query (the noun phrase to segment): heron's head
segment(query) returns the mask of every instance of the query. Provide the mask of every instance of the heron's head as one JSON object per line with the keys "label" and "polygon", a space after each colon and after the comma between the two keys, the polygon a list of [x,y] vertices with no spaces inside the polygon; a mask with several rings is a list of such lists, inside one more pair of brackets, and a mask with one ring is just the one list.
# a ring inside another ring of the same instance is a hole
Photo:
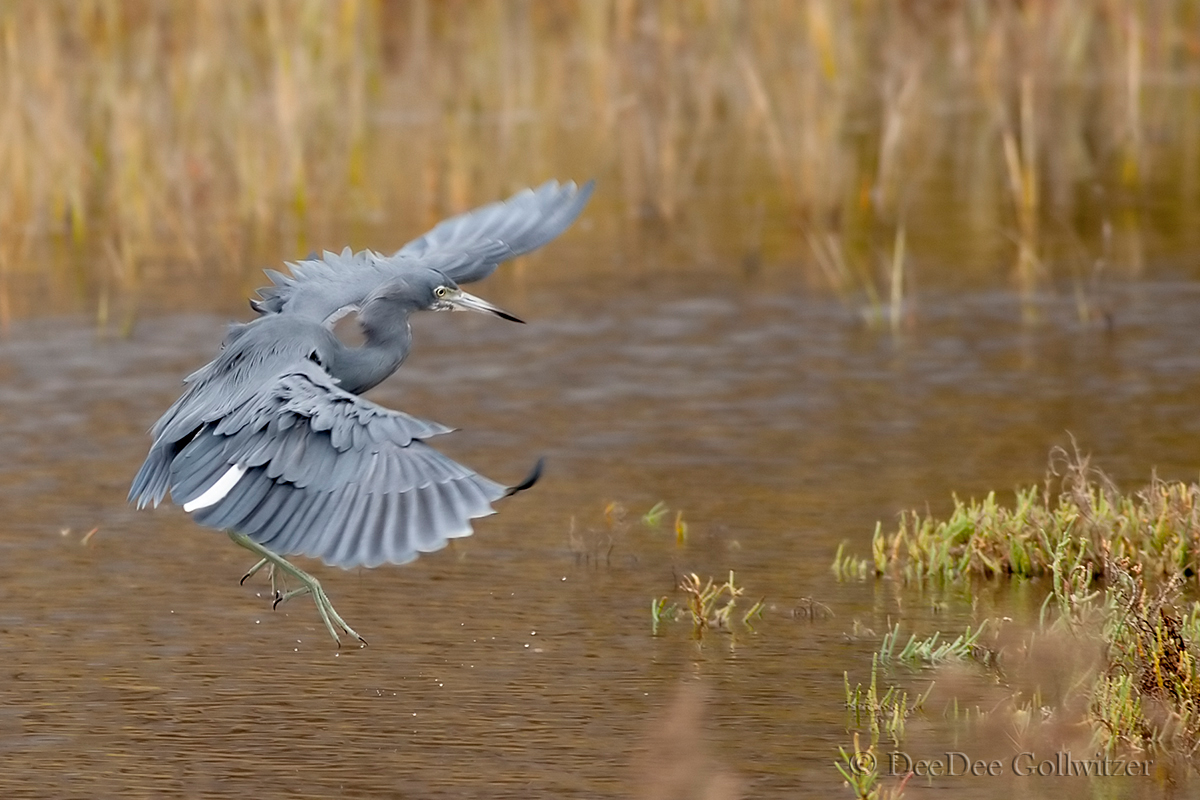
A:
{"label": "heron's head", "polygon": [[473,311],[490,313],[513,322],[523,323],[523,320],[476,296],[463,291],[454,281],[437,272],[438,277],[430,289],[430,301],[426,308],[433,311]]}
{"label": "heron's head", "polygon": [[396,310],[406,314],[415,311],[457,311],[466,310],[490,313],[511,321],[522,322],[519,318],[475,296],[461,290],[453,280],[438,271],[430,269],[414,271],[379,288],[364,302],[358,318],[363,322],[364,314],[370,319],[381,318]]}

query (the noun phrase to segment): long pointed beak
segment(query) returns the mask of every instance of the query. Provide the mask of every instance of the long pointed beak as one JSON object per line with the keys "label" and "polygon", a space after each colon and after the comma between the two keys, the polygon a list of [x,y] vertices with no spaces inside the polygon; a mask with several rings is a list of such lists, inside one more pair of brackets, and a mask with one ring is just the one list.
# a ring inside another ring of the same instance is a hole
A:
{"label": "long pointed beak", "polygon": [[445,300],[454,310],[467,310],[492,313],[504,319],[524,324],[523,320],[485,301],[478,297],[460,290]]}

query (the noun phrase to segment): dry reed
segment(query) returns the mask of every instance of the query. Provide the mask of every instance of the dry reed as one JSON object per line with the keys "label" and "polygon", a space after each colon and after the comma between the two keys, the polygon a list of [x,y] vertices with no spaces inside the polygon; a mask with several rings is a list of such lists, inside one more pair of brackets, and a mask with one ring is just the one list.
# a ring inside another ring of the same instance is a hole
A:
{"label": "dry reed", "polygon": [[1176,211],[1156,223],[1156,232],[1188,237],[1200,198],[1200,4],[1184,0],[1134,2],[846,3],[831,0],[747,4],[708,0],[671,4],[616,0],[524,4],[282,0],[239,3],[90,0],[16,0],[0,6],[0,322],[29,310],[30,296],[8,296],[15,276],[56,271],[51,286],[104,299],[133,295],[182,267],[241,274],[256,258],[271,262],[372,232],[371,246],[386,249],[436,218],[548,176],[601,177],[604,191],[595,211],[610,242],[648,216],[672,224],[690,241],[735,265],[740,257],[814,261],[839,291],[864,298],[895,326],[904,300],[900,271],[931,260],[995,274],[1011,268],[1022,291],[1030,294],[1048,277],[1046,265],[1064,257],[1046,231],[1068,233],[1074,248],[1111,230],[1109,260],[1136,273],[1144,262],[1143,211],[1165,197]]}

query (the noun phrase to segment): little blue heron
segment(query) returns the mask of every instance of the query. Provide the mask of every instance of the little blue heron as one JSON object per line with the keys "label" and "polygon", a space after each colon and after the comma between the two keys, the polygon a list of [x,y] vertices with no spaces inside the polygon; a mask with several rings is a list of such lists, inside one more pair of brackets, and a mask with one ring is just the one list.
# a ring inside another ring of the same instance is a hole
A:
{"label": "little blue heron", "polygon": [[[552,182],[446,220],[390,256],[346,249],[289,265],[291,276],[267,270],[273,285],[259,290],[251,305],[261,316],[246,324],[232,324],[216,358],[187,378],[182,395],[150,430],[154,441],[128,495],[138,508],[161,503],[167,494],[200,524],[227,532],[233,541],[261,558],[242,580],[268,566],[274,590],[276,569],[298,580],[300,588],[274,594],[274,605],[310,593],[328,633],[340,644],[338,629],[365,642],[336,612],[317,579],[282,557],[299,553],[344,568],[408,562],[472,532],[471,520],[494,513],[491,503],[532,486],[541,473],[541,460],[525,480],[511,487],[494,482],[432,449],[425,441],[452,429],[383,407],[359,396],[397,371],[411,349],[410,315],[418,311],[474,310],[521,323],[517,318],[458,287],[489,276],[503,261],[540,247],[561,234],[580,214],[594,186]],[[335,321],[355,311],[365,342],[356,348],[343,344],[332,331]]]}

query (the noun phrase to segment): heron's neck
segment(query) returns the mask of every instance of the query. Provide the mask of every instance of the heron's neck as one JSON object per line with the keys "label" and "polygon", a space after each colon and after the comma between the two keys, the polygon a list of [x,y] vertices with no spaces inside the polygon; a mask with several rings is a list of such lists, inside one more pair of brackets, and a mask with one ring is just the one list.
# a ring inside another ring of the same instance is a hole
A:
{"label": "heron's neck", "polygon": [[366,342],[358,347],[342,347],[329,367],[330,374],[340,380],[341,388],[358,395],[377,385],[396,371],[407,356],[411,346],[411,330],[406,319],[402,325],[392,326],[383,332],[364,326]]}

